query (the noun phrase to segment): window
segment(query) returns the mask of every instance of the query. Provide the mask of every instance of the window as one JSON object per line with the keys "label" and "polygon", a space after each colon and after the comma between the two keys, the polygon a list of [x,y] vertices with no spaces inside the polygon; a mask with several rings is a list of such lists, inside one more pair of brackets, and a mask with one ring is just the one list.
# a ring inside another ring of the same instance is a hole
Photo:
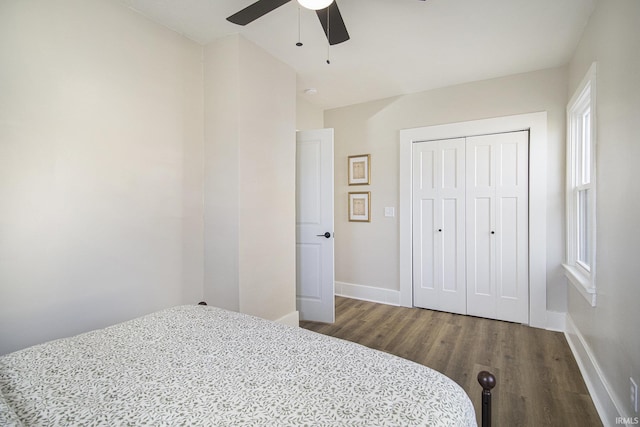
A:
{"label": "window", "polygon": [[596,65],[594,62],[567,107],[567,184],[566,197],[567,229],[567,259],[564,265],[566,276],[591,305],[595,306],[596,299],[595,274],[595,202],[596,198],[595,161],[595,110],[596,88]]}

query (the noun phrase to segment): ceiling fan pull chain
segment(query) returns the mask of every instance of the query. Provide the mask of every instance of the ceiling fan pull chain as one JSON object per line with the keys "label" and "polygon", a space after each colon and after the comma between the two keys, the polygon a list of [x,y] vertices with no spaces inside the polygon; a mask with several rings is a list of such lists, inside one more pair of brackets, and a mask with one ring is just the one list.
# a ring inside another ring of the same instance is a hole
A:
{"label": "ceiling fan pull chain", "polygon": [[327,52],[327,58],[326,63],[330,65],[330,49],[331,45],[330,32],[330,16],[329,7],[327,7],[327,39],[328,43]]}
{"label": "ceiling fan pull chain", "polygon": [[298,41],[296,44],[296,46],[300,47],[304,45],[303,44],[301,41],[301,26],[300,11],[301,9],[299,3],[297,8],[298,10]]}

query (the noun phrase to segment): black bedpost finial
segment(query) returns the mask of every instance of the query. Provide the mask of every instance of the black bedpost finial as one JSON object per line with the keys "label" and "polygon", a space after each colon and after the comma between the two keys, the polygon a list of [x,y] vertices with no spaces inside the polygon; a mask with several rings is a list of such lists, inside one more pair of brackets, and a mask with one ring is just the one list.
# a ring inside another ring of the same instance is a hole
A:
{"label": "black bedpost finial", "polygon": [[482,395],[482,427],[491,427],[491,390],[495,387],[496,383],[496,379],[494,375],[489,372],[485,371],[481,371],[478,375],[477,379],[479,383],[483,388]]}
{"label": "black bedpost finial", "polygon": [[208,304],[204,301],[202,301],[198,303],[198,305],[202,305],[206,306]]}

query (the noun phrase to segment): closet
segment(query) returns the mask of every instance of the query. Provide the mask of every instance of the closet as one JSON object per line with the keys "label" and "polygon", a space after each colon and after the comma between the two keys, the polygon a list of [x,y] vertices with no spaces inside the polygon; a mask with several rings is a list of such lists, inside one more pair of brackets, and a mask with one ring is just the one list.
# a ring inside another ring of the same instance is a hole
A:
{"label": "closet", "polygon": [[413,285],[414,305],[418,307],[523,323],[528,323],[528,131],[521,131],[442,140],[413,143]]}

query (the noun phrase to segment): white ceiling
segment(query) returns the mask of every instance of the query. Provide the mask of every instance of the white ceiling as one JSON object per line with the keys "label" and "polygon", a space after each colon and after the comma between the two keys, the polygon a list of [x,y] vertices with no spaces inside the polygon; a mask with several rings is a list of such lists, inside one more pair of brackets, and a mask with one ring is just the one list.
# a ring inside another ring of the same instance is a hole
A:
{"label": "white ceiling", "polygon": [[[300,9],[303,47],[294,46],[298,39],[298,5],[294,0],[244,27],[230,23],[224,19],[250,4],[255,0],[119,0],[144,15],[202,44],[230,34],[239,33],[296,70],[298,77],[298,92],[310,102],[325,109],[462,83],[559,66],[567,63],[575,48],[596,0],[337,0],[351,38],[348,42],[329,47],[314,10]],[[303,95],[305,88],[317,88],[317,95]],[[326,65],[327,53],[332,63]]]}

